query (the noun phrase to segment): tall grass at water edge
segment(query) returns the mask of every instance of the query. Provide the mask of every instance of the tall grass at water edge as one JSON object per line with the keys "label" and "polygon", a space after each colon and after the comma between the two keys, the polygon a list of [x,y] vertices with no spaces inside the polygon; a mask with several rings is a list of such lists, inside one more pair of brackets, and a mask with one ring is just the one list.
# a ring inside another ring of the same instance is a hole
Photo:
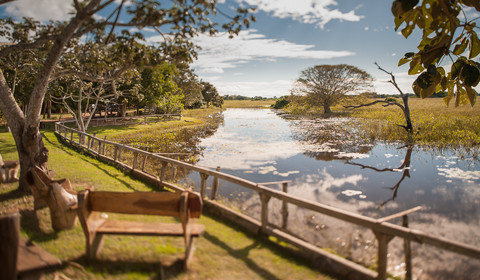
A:
{"label": "tall grass at water edge", "polygon": [[[444,103],[442,99],[432,98],[428,99],[410,98],[409,102],[414,132],[412,139],[415,144],[438,147],[453,147],[474,148],[480,146],[480,106],[461,105],[458,107],[451,106],[447,107]],[[396,106],[384,107],[378,103],[377,105],[351,110],[351,117],[359,119],[359,133],[363,133],[364,136],[374,140],[399,141],[403,141],[408,140],[408,135],[404,129],[398,125],[405,125],[405,119],[402,110]]]}

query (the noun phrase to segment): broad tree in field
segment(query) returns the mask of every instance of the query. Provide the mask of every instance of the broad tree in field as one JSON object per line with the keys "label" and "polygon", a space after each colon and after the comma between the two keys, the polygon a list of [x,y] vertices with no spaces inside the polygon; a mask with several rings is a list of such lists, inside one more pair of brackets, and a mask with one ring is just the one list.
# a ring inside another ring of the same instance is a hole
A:
{"label": "broad tree in field", "polygon": [[223,103],[223,98],[219,95],[218,91],[214,85],[208,82],[201,82],[202,86],[202,95],[205,102],[208,108],[211,104],[220,108]]}
{"label": "broad tree in field", "polygon": [[304,94],[311,104],[323,106],[325,115],[331,113],[331,106],[334,105],[348,93],[355,93],[360,91],[364,91],[371,87],[373,79],[368,73],[354,66],[343,64],[339,65],[319,65],[308,68],[302,71],[299,77],[292,88],[292,94]]}
{"label": "broad tree in field", "polygon": [[[422,98],[428,97],[436,92],[443,91],[448,93],[444,100],[447,105],[455,97],[455,106],[468,102],[473,106],[476,100],[477,93],[474,88],[480,83],[480,64],[473,59],[480,55],[480,40],[478,36],[480,20],[478,16],[480,9],[480,1],[476,0],[394,0],[392,7],[392,12],[395,18],[395,30],[400,29],[404,37],[408,38],[417,27],[421,30],[423,34],[416,51],[406,53],[403,58],[399,61],[399,65],[409,63],[409,75],[419,75],[413,84],[413,89],[416,95]],[[452,64],[451,68],[440,66]]]}
{"label": "broad tree in field", "polygon": [[[80,38],[87,40],[101,36],[103,42],[107,44],[115,37],[115,29],[134,27],[140,28],[151,27],[164,36],[166,44],[173,49],[183,42],[183,46],[190,47],[189,39],[201,32],[216,34],[220,26],[231,36],[238,34],[242,27],[249,25],[249,20],[254,20],[253,16],[247,19],[250,9],[237,9],[237,15],[223,23],[216,21],[216,1],[194,0],[189,1],[177,0],[164,1],[156,0],[147,1],[105,0],[72,0],[72,18],[66,22],[59,22],[46,25],[29,24],[27,36],[19,40],[15,38],[13,30],[18,23],[7,19],[0,19],[0,35],[9,40],[9,44],[4,44],[0,49],[0,60],[14,53],[45,51],[45,58],[41,63],[38,73],[34,73],[34,81],[28,101],[28,109],[23,112],[12,93],[12,85],[8,83],[4,74],[4,69],[0,69],[0,109],[5,117],[14,137],[21,166],[19,190],[24,191],[29,190],[25,181],[25,176],[31,167],[43,164],[42,152],[44,147],[39,128],[41,109],[49,84],[55,76],[58,63],[65,51],[69,47],[72,40]],[[121,14],[127,14],[128,18],[124,20],[119,20]],[[6,4],[15,0],[0,1],[0,5]],[[107,16],[101,16],[100,12],[111,13]],[[167,44],[174,41],[176,44]],[[141,60],[142,56],[136,57]]]}

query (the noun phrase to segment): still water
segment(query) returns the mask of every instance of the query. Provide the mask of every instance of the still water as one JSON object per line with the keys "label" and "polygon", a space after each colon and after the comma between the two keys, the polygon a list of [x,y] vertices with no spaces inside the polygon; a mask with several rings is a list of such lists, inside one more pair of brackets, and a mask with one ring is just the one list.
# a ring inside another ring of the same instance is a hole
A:
{"label": "still water", "polygon": [[[355,131],[355,124],[349,119],[294,120],[282,117],[267,109],[228,109],[223,113],[224,121],[215,134],[200,141],[203,152],[197,165],[213,168],[220,166],[222,171],[257,183],[289,180],[288,190],[290,194],[375,218],[379,218],[421,205],[423,210],[409,215],[410,227],[434,235],[479,247],[480,243],[480,163],[473,158],[459,157],[457,152],[452,150],[433,151],[416,147],[407,147],[403,144],[372,143],[359,138]],[[324,216],[299,209],[289,208],[288,228],[291,232],[320,246],[331,248],[345,256],[368,266],[375,263],[376,243],[372,233],[360,227],[336,221]],[[425,245],[414,244],[414,278],[419,279],[480,279],[480,261],[472,260]],[[226,203],[231,203],[249,215],[258,217],[260,206],[258,197],[237,186],[220,181],[219,193]],[[393,275],[401,276],[404,270],[402,241],[395,239],[390,243],[389,270]],[[272,202],[272,221],[279,221],[280,203]],[[270,187],[280,189],[279,185]]]}

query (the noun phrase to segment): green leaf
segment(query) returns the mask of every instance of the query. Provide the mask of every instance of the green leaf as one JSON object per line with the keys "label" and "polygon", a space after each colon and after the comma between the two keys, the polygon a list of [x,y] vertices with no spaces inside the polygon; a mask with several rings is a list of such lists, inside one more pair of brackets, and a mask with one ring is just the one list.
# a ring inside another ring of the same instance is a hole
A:
{"label": "green leaf", "polygon": [[475,31],[471,33],[470,44],[470,52],[469,59],[471,59],[479,55],[480,53],[480,41]]}
{"label": "green leaf", "polygon": [[478,94],[474,89],[470,87],[466,87],[466,92],[471,105],[473,107],[476,101],[476,98]]}
{"label": "green leaf", "polygon": [[423,99],[428,97],[435,93],[438,84],[440,84],[442,78],[440,74],[435,69],[435,73],[431,74],[427,71],[422,73],[415,81],[413,85],[413,89],[415,94],[419,97]]}
{"label": "green leaf", "polygon": [[453,52],[453,54],[457,55],[461,55],[465,50],[469,42],[469,40],[467,38],[463,38],[463,39],[460,44],[457,44],[454,49]]}
{"label": "green leaf", "polygon": [[420,58],[419,57],[415,57],[410,63],[410,68],[408,72],[409,75],[415,75],[421,73],[424,69],[420,62]]}
{"label": "green leaf", "polygon": [[409,62],[410,62],[410,59],[408,58],[403,58],[399,60],[398,65],[399,66],[400,66]]}
{"label": "green leaf", "polygon": [[465,64],[462,69],[461,72],[461,79],[467,87],[473,87],[477,86],[480,80],[480,70],[475,66],[469,64]]}
{"label": "green leaf", "polygon": [[454,81],[457,78],[461,71],[464,65],[466,64],[465,59],[464,57],[459,57],[456,62],[452,65],[451,72],[451,77]]}

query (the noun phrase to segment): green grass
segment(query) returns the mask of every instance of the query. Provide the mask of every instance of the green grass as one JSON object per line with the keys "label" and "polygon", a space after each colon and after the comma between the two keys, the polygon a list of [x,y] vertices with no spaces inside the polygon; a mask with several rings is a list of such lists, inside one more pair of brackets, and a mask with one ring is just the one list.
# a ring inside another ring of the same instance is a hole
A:
{"label": "green grass", "polygon": [[[162,277],[169,279],[330,279],[304,263],[292,257],[285,251],[269,242],[244,233],[232,225],[204,215],[197,221],[206,226],[206,233],[197,240],[195,253],[191,268],[188,272],[184,272],[178,259],[182,257],[183,247],[183,240],[179,238],[118,236],[107,236],[104,248],[97,261],[88,263],[84,258],[85,240],[80,224],[76,225],[71,231],[54,232],[51,227],[48,209],[33,211],[33,198],[29,195],[24,195],[15,191],[19,183],[0,184],[0,214],[16,211],[21,213],[21,233],[43,248],[60,258],[65,264],[63,268],[55,272],[44,275],[44,279],[53,279],[60,274],[71,279],[158,279]],[[61,144],[53,132],[47,131],[43,133],[45,145],[50,152],[49,168],[55,170],[57,178],[69,178],[75,190],[80,190],[88,186],[93,186],[98,190],[127,191],[149,191],[157,189],[130,177],[114,167],[104,164],[89,156],[72,150]],[[17,159],[17,154],[11,133],[1,132],[0,137],[0,152],[5,159]],[[146,217],[147,220],[155,220],[159,217]]]}

